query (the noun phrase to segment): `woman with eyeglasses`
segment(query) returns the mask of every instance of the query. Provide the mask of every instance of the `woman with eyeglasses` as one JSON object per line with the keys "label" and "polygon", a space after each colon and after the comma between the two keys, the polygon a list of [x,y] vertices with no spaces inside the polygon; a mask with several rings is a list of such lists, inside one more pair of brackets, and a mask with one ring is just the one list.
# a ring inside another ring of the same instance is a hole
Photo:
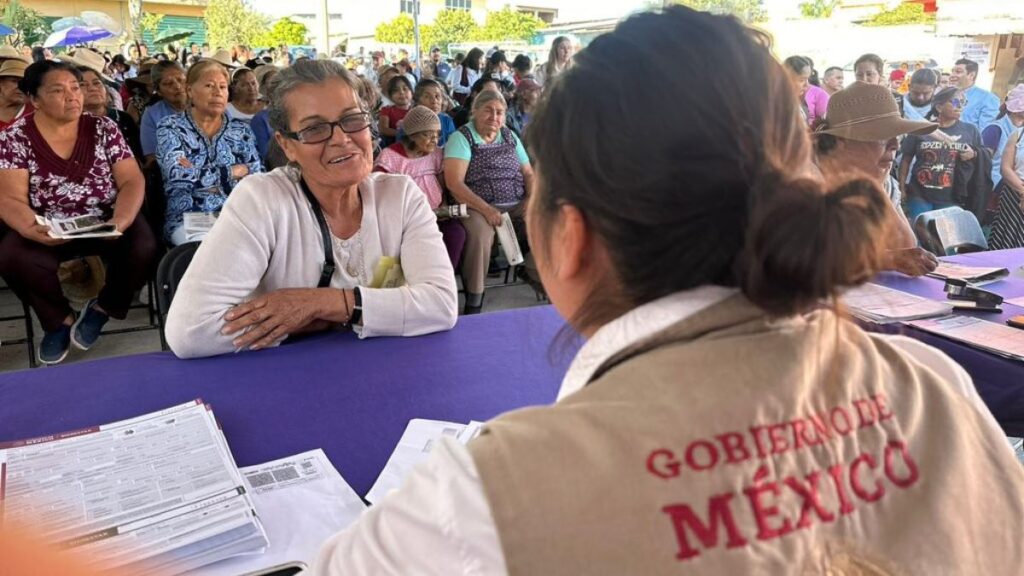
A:
{"label": "woman with eyeglasses", "polygon": [[186,219],[189,213],[218,213],[232,190],[246,176],[263,171],[254,135],[248,123],[229,117],[227,113],[229,80],[226,68],[217,61],[203,61],[189,69],[186,81],[190,107],[184,112],[161,120],[157,130],[157,160],[161,169],[167,201],[164,230],[165,239],[174,246],[202,238],[187,234]]}
{"label": "woman with eyeglasses", "polygon": [[957,189],[966,190],[965,180],[974,169],[965,165],[975,159],[982,145],[980,132],[974,125],[959,120],[966,101],[964,94],[959,88],[949,87],[934,96],[932,110],[925,119],[939,123],[939,129],[932,134],[908,136],[903,142],[899,181],[904,196],[907,200],[907,211],[910,222],[914,222],[919,214],[933,210],[965,204]]}
{"label": "woman with eyeglasses", "polygon": [[268,113],[276,138],[290,165],[247,178],[230,194],[217,223],[196,254],[176,294],[167,319],[166,337],[172,350],[182,359],[270,347],[293,335],[332,328],[353,328],[362,338],[377,336],[414,336],[453,328],[457,315],[457,294],[452,266],[426,197],[408,176],[373,173],[372,116],[358,95],[358,80],[341,65],[330,60],[304,60],[280,72]]}

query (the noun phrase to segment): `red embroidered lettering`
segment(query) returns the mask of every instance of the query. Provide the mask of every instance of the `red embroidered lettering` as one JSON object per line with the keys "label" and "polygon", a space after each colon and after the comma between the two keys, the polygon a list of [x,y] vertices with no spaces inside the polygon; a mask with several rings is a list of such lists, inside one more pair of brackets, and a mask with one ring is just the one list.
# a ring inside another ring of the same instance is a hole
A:
{"label": "red embroidered lettering", "polygon": [[790,424],[794,441],[794,450],[798,450],[803,447],[805,439],[803,436],[806,430],[806,425],[805,421],[801,419],[790,421]]}
{"label": "red embroidered lettering", "polygon": [[[686,450],[685,459],[688,466],[695,471],[700,471],[709,469],[713,467],[717,464],[719,457],[718,452],[713,443],[706,440],[697,440],[689,444]],[[698,463],[697,451],[701,447],[706,453],[706,464]]]}
{"label": "red embroidered lettering", "polygon": [[793,530],[791,522],[788,518],[776,527],[769,526],[769,519],[780,514],[778,506],[766,504],[761,498],[768,492],[777,497],[781,491],[777,482],[764,482],[764,478],[768,473],[767,467],[761,466],[755,475],[753,487],[745,488],[744,491],[749,501],[759,529],[757,536],[759,540],[770,540],[787,534]]}
{"label": "red embroidered lettering", "polygon": [[878,414],[878,420],[881,422],[889,419],[894,416],[887,406],[887,397],[883,394],[875,394],[872,398]]}
{"label": "red embroidered lettering", "polygon": [[860,424],[858,427],[863,428],[875,423],[876,419],[875,405],[871,400],[867,399],[853,401],[853,405],[855,406]]}
{"label": "red embroidered lettering", "polygon": [[843,475],[843,466],[838,464],[829,467],[829,473],[836,488],[837,495],[840,501],[839,513],[842,515],[847,515],[853,512],[855,509],[851,502],[842,479]]}
{"label": "red embroidered lettering", "polygon": [[823,416],[821,415],[813,415],[808,418],[810,420],[817,435],[817,442],[814,444],[823,443],[826,439],[830,439],[832,436],[831,431],[828,427]]}
{"label": "red embroidered lettering", "polygon": [[[833,428],[838,435],[846,436],[852,431],[853,427],[848,413],[844,407],[834,407],[830,414],[830,420]],[[837,420],[837,414],[842,416],[841,420],[844,427],[841,427]]]}
{"label": "red embroidered lettering", "polygon": [[797,477],[789,477],[784,479],[784,483],[801,497],[803,501],[799,520],[795,527],[802,529],[811,525],[810,513],[812,509],[822,521],[826,523],[834,521],[835,516],[823,507],[818,490],[818,482],[821,472],[815,471],[806,476],[807,483],[806,487]]}
{"label": "red embroidered lettering", "polygon": [[853,460],[850,467],[850,482],[852,490],[858,497],[867,502],[875,502],[882,498],[885,492],[881,480],[876,480],[876,488],[874,492],[868,492],[862,485],[858,471],[862,464],[873,470],[877,468],[877,463],[874,457],[867,453],[863,453]]}
{"label": "red embroidered lettering", "polygon": [[[919,479],[919,471],[915,461],[911,457],[905,443],[901,441],[890,441],[886,447],[884,457],[885,463],[884,467],[886,476],[897,486],[901,488],[908,488],[914,484]],[[896,476],[893,458],[897,452],[903,461],[904,465],[908,472],[907,476],[902,478]]]}
{"label": "red embroidered lettering", "polygon": [[726,456],[726,461],[730,463],[738,463],[750,459],[751,455],[745,444],[743,434],[733,432],[716,436],[716,439],[719,441]]}
{"label": "red embroidered lettering", "polygon": [[768,427],[768,434],[771,440],[772,452],[774,454],[781,454],[787,451],[790,447],[785,434],[787,424],[783,423],[784,424],[773,424]]}
{"label": "red embroidered lettering", "polygon": [[747,541],[741,534],[737,526],[730,507],[731,493],[724,493],[708,499],[708,524],[703,523],[688,505],[684,504],[669,505],[662,508],[663,512],[669,515],[672,522],[679,547],[679,551],[675,558],[685,560],[698,556],[700,552],[691,545],[688,536],[688,529],[696,536],[706,550],[718,546],[720,527],[724,526],[727,537],[726,548],[734,548],[746,545]]}
{"label": "red embroidered lettering", "polygon": [[647,460],[647,468],[650,473],[661,478],[667,479],[678,477],[680,474],[681,463],[675,457],[672,451],[665,449],[652,451]]}
{"label": "red embroidered lettering", "polygon": [[762,444],[761,437],[760,433],[766,428],[758,426],[754,426],[749,428],[750,433],[754,439],[757,452],[759,458],[763,459],[768,455]]}

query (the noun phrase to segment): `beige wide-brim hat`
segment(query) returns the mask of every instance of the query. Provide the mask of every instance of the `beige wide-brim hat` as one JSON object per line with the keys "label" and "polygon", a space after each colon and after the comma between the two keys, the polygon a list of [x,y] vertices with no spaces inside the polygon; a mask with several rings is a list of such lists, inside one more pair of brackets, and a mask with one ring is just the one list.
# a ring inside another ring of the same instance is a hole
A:
{"label": "beige wide-brim hat", "polygon": [[220,49],[211,56],[203,59],[215,61],[231,69],[239,67],[237,63],[233,62],[229,51],[225,49]]}
{"label": "beige wide-brim hat", "polygon": [[9,59],[4,61],[0,67],[0,78],[5,77],[23,78],[26,70],[29,65],[27,62],[19,59]]}
{"label": "beige wide-brim hat", "polygon": [[0,46],[0,60],[14,59],[28,63],[28,60],[16,49],[8,44],[4,44]]}
{"label": "beige wide-brim hat", "polygon": [[130,85],[141,86],[149,89],[152,85],[151,71],[157,62],[157,60],[151,58],[142,61],[137,68],[137,73],[136,77],[126,79],[125,82]]}
{"label": "beige wide-brim hat", "polygon": [[903,135],[924,135],[935,131],[938,127],[937,123],[904,119],[900,114],[899,107],[888,87],[864,83],[859,81],[830,97],[826,115],[827,123],[815,133],[830,135],[856,141],[871,141],[886,140]]}
{"label": "beige wide-brim hat", "polygon": [[79,49],[71,56],[62,56],[60,60],[67,63],[94,71],[105,81],[114,83],[114,79],[104,73],[106,62],[102,55],[87,49]]}

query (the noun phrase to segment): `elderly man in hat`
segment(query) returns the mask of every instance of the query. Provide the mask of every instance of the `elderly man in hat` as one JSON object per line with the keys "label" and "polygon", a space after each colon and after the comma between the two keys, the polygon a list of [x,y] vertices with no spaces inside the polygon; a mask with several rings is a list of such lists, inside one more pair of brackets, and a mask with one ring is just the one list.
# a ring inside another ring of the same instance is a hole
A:
{"label": "elderly man in hat", "polygon": [[0,130],[5,129],[30,111],[30,106],[24,94],[19,87],[19,82],[23,77],[28,64],[19,58],[12,58],[4,61],[0,66]]}
{"label": "elderly man in hat", "polygon": [[934,256],[918,247],[916,238],[903,210],[900,188],[891,175],[901,136],[930,134],[938,128],[937,123],[907,120],[901,117],[898,104],[887,87],[859,82],[831,96],[825,120],[815,132],[815,145],[817,164],[826,179],[839,181],[854,176],[867,176],[878,183],[891,200],[891,206],[899,225],[892,235],[885,240],[889,249],[887,268],[913,276],[920,276],[935,269],[937,262]]}

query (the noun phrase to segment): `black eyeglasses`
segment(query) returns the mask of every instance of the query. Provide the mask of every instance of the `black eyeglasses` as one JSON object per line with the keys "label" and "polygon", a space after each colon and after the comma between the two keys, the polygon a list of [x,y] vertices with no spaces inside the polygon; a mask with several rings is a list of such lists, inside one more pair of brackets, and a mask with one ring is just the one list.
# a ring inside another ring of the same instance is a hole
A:
{"label": "black eyeglasses", "polygon": [[325,142],[333,137],[335,127],[340,128],[345,134],[352,134],[367,129],[371,123],[370,113],[362,112],[345,115],[335,122],[325,122],[316,124],[295,132],[282,132],[283,136],[308,144],[315,144]]}

